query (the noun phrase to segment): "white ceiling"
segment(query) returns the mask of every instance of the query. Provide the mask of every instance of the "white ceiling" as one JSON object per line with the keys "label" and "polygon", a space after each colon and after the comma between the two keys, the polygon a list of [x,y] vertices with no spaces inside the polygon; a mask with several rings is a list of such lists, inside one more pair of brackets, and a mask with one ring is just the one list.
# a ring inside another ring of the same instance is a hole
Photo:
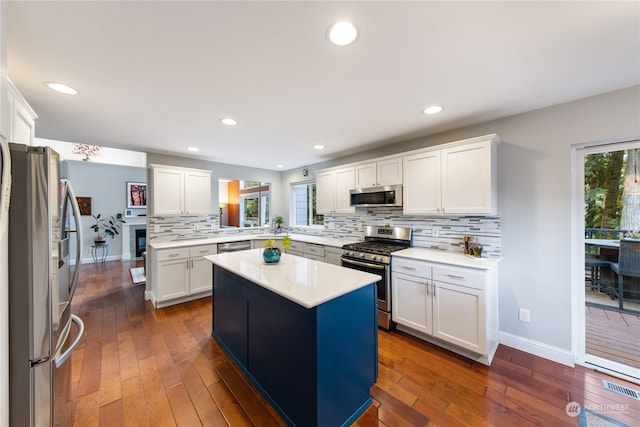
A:
{"label": "white ceiling", "polygon": [[[8,75],[37,113],[36,137],[176,155],[270,169],[281,163],[287,169],[319,162],[361,149],[464,126],[640,84],[640,2],[306,2],[235,1],[37,2],[6,2]],[[361,30],[358,42],[345,48],[329,44],[324,33],[332,22],[348,18]],[[44,87],[44,81],[60,81],[78,89],[81,95],[70,97],[55,93]],[[435,103],[446,109],[438,115],[425,117],[421,110]],[[237,127],[223,126],[218,119],[229,116],[240,121]],[[199,146],[197,156],[186,151],[187,146]],[[312,149],[314,143],[327,146],[322,152]]]}

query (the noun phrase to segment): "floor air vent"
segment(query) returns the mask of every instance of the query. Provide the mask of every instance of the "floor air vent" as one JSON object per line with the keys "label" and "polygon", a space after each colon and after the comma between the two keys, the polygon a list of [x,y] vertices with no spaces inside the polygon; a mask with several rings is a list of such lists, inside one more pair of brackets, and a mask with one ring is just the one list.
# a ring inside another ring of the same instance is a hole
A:
{"label": "floor air vent", "polygon": [[602,380],[603,386],[607,389],[614,392],[633,398],[640,401],[640,392],[629,388],[606,380]]}

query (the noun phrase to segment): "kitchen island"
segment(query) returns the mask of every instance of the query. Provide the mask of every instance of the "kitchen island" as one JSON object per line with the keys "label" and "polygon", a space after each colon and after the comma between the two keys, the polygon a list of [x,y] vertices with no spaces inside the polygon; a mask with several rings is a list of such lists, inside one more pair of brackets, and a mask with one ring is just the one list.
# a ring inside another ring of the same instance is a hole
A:
{"label": "kitchen island", "polygon": [[213,265],[213,336],[235,362],[289,425],[312,426],[328,426],[349,425],[359,417],[371,403],[370,389],[377,379],[377,318],[375,282],[379,280],[378,276],[283,253],[279,264],[264,264],[261,249],[206,256]]}

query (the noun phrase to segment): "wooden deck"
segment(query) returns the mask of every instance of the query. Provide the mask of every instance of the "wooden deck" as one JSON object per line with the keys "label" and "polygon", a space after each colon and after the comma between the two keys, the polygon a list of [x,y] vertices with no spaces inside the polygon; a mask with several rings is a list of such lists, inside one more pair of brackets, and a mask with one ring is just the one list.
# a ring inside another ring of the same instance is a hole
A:
{"label": "wooden deck", "polygon": [[637,368],[640,368],[640,321],[640,314],[624,313],[617,311],[591,306],[587,304],[585,308],[586,312],[586,347],[587,353]]}

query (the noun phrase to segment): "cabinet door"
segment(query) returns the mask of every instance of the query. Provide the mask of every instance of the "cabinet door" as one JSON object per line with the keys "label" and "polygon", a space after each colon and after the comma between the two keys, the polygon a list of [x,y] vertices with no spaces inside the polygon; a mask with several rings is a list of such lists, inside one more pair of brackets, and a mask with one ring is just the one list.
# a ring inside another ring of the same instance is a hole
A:
{"label": "cabinet door", "polygon": [[360,165],[355,166],[355,188],[363,188],[372,187],[378,185],[377,176],[377,166],[375,162],[371,163]]}
{"label": "cabinet door", "polygon": [[213,267],[212,263],[201,257],[195,257],[190,259],[189,284],[189,288],[190,294],[203,293],[205,292],[212,293],[213,279],[212,273]]}
{"label": "cabinet door", "polygon": [[30,145],[34,145],[35,127],[35,120],[37,116],[24,98],[10,81],[6,79],[7,85],[7,93],[9,117],[8,130],[8,140],[15,143],[20,143]]}
{"label": "cabinet door", "polygon": [[377,162],[377,185],[393,185],[402,184],[403,180],[402,163],[402,159],[400,158]]}
{"label": "cabinet door", "polygon": [[165,169],[153,169],[153,215],[182,215],[184,211],[184,174],[181,170]]}
{"label": "cabinet door", "polygon": [[487,141],[459,146],[442,150],[442,206],[444,214],[489,214],[492,210],[492,189],[491,142]]}
{"label": "cabinet door", "polygon": [[431,151],[405,157],[403,161],[403,214],[436,214],[441,212],[441,167],[440,163],[441,159],[440,151]]}
{"label": "cabinet door", "polygon": [[185,194],[184,210],[185,214],[193,215],[196,214],[211,214],[211,175],[205,172],[185,171],[185,181],[184,196]]}
{"label": "cabinet door", "polygon": [[325,247],[325,262],[330,264],[337,265],[341,265],[341,249]]}
{"label": "cabinet door", "polygon": [[486,354],[486,316],[485,309],[484,292],[480,290],[434,281],[433,312],[433,335],[443,340],[479,354]]}
{"label": "cabinet door", "polygon": [[429,283],[427,279],[395,272],[392,276],[392,319],[396,322],[421,332],[428,334],[432,334],[432,324],[430,304]]}
{"label": "cabinet door", "polygon": [[353,166],[348,168],[342,169],[335,171],[335,213],[355,213],[355,208],[350,206],[350,190],[355,188],[355,170]]}
{"label": "cabinet door", "polygon": [[316,211],[320,214],[332,213],[335,208],[335,173],[332,171],[318,173],[316,177]]}
{"label": "cabinet door", "polygon": [[188,259],[177,259],[179,260],[164,261],[158,262],[158,273],[157,277],[158,291],[157,298],[159,302],[185,296],[189,294],[188,280],[189,281]]}

